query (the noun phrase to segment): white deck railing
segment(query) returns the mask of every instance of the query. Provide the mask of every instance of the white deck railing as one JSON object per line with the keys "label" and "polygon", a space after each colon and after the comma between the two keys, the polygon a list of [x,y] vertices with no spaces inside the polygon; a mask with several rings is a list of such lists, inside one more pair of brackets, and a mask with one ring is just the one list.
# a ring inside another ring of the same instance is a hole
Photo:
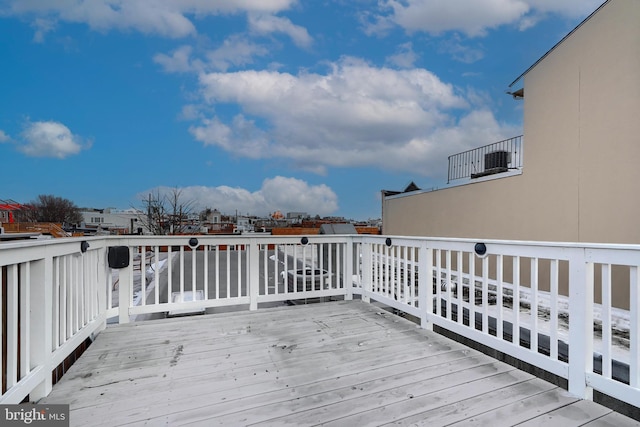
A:
{"label": "white deck railing", "polygon": [[[0,265],[2,280],[0,328],[2,340],[0,403],[18,403],[28,396],[32,402],[50,393],[52,386],[52,371],[85,340],[100,332],[109,321],[119,323],[231,305],[253,310],[261,304],[328,297],[351,299],[354,294],[370,303],[371,299],[417,318],[424,328],[442,328],[487,346],[568,380],[569,393],[589,400],[594,389],[635,406],[640,402],[640,299],[638,276],[640,245],[601,245],[500,241],[482,241],[487,254],[472,240],[366,236],[248,236],[136,236],[18,242],[0,245]],[[126,247],[126,267],[117,269],[108,267],[109,249]]]}

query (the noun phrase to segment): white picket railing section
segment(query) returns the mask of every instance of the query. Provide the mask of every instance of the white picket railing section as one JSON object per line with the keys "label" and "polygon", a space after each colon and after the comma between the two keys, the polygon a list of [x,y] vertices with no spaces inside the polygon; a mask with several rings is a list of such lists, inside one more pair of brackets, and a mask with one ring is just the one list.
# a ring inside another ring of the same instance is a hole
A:
{"label": "white picket railing section", "polygon": [[2,277],[1,310],[2,349],[1,366],[2,393],[0,401],[4,403],[19,403],[29,394],[33,401],[48,394],[51,389],[53,370],[85,340],[104,327],[106,318],[105,289],[107,269],[105,256],[106,240],[94,240],[89,250],[84,253],[80,252],[80,241],[72,239],[61,239],[24,243],[8,243],[0,245],[0,265]]}
{"label": "white picket railing section", "polygon": [[[478,255],[475,241],[463,239],[439,239],[392,236],[253,236],[132,236],[21,242],[0,244],[2,357],[0,374],[2,382],[1,403],[17,403],[28,397],[33,402],[48,394],[52,387],[52,371],[87,338],[91,338],[111,322],[127,322],[168,315],[202,311],[212,307],[233,306],[254,310],[261,304],[332,297],[349,299],[358,294],[366,303],[373,300],[418,319],[423,328],[441,328],[487,346],[568,380],[569,393],[589,400],[594,389],[635,406],[640,402],[640,292],[639,287],[640,245],[614,245],[501,241],[483,241],[486,254]],[[129,249],[127,267],[112,270],[107,263],[109,248],[124,247]],[[625,306],[614,307],[615,297]],[[84,252],[81,242],[90,244]]]}

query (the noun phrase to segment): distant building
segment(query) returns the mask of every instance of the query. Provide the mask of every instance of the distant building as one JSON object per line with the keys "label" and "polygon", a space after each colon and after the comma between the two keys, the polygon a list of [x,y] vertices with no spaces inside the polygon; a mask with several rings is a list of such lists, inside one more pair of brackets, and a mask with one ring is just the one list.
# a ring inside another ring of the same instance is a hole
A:
{"label": "distant building", "polygon": [[236,218],[234,233],[239,233],[250,232],[254,231],[254,228],[250,218],[246,217],[242,217],[240,216]]}
{"label": "distant building", "polygon": [[395,195],[403,193],[407,193],[421,190],[412,180],[410,183],[405,186],[404,190],[400,191],[388,190],[382,190],[382,193],[383,197]]}
{"label": "distant building", "polygon": [[128,234],[147,233],[148,231],[141,220],[144,216],[144,212],[133,208],[124,210],[120,210],[112,208],[106,208],[104,209],[86,209],[81,211],[83,218],[85,228],[99,228],[103,230],[119,230],[120,232]]}
{"label": "distant building", "polygon": [[208,210],[206,214],[205,221],[206,222],[212,224],[218,224],[222,222],[222,216],[220,212],[216,209],[212,209],[214,210]]}
{"label": "distant building", "polygon": [[208,232],[208,228],[204,226],[202,226],[195,224],[188,224],[182,226],[180,232],[182,234],[204,234]]}
{"label": "distant building", "polygon": [[304,219],[309,217],[308,213],[304,212],[288,212],[286,215],[286,219],[290,220],[299,219],[299,220]]}
{"label": "distant building", "polygon": [[5,223],[13,223],[15,220],[14,216],[16,211],[23,209],[25,206],[19,203],[12,200],[0,200],[0,224]]}

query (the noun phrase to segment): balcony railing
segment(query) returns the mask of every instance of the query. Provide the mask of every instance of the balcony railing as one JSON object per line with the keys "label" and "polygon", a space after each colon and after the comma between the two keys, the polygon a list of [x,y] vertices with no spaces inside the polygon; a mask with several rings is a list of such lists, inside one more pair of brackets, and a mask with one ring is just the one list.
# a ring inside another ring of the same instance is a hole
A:
{"label": "balcony railing", "polygon": [[522,135],[449,156],[448,177],[448,183],[454,180],[466,178],[478,178],[498,173],[506,172],[511,169],[518,169],[523,166],[522,145]]}
{"label": "balcony railing", "polygon": [[[567,380],[570,394],[591,399],[593,389],[635,406],[640,402],[640,245],[618,245],[493,241],[374,236],[313,236],[307,237],[254,235],[250,236],[154,236],[100,237],[0,244],[2,346],[0,403],[19,403],[26,397],[35,402],[52,390],[52,371],[80,345],[106,327],[107,322],[127,323],[157,316],[197,312],[228,305],[253,311],[262,305],[298,300],[359,297],[366,302],[375,301],[416,318],[421,327],[446,330],[492,348]],[[619,295],[628,307],[612,302]]]}

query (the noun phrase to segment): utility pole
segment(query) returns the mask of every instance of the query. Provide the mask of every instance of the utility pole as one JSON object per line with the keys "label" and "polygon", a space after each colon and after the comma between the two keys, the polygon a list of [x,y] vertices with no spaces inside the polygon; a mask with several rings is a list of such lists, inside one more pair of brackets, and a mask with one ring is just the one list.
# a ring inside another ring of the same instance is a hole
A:
{"label": "utility pole", "polygon": [[148,223],[150,227],[152,223],[151,204],[151,193],[149,193],[148,200],[147,208],[148,212],[147,214],[148,218]]}

